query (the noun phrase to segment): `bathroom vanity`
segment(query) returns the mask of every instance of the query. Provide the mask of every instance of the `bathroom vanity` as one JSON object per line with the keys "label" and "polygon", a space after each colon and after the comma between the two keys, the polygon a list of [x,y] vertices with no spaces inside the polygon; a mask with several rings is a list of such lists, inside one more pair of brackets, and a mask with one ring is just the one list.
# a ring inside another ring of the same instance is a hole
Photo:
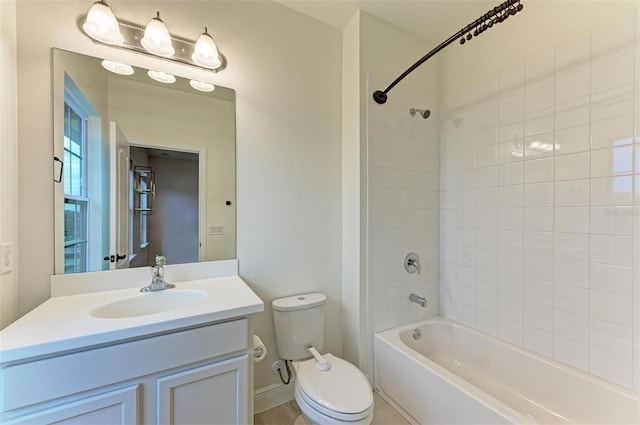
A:
{"label": "bathroom vanity", "polygon": [[219,424],[252,424],[252,315],[263,310],[263,303],[237,275],[174,282],[177,288],[153,293],[139,293],[140,285],[128,288],[53,297],[0,333],[0,423],[11,424],[75,423],[80,424],[181,424],[196,423]]}

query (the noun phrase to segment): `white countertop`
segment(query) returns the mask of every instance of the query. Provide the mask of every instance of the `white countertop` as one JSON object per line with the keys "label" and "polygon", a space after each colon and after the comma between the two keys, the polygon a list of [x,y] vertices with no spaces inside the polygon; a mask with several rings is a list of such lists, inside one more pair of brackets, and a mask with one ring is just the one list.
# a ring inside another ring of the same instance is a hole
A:
{"label": "white countertop", "polygon": [[[133,317],[104,319],[94,317],[89,313],[97,307],[112,302],[141,294],[139,287],[56,297],[51,298],[0,332],[0,366],[32,359],[51,356],[63,353],[174,330],[246,316],[263,311],[264,305],[262,301],[239,276],[235,276],[222,277],[174,283],[177,289],[194,289],[208,292],[206,297],[189,306],[159,313]],[[142,294],[153,296],[152,292]]]}

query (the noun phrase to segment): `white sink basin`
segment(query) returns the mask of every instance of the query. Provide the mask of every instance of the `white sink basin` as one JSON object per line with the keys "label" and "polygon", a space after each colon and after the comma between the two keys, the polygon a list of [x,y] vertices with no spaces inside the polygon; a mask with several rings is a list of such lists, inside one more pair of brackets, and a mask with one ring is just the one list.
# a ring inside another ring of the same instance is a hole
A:
{"label": "white sink basin", "polygon": [[189,306],[203,299],[208,295],[206,291],[190,289],[169,289],[167,290],[143,293],[135,296],[114,301],[100,306],[90,311],[91,316],[98,318],[110,319],[113,318],[125,318],[155,314]]}

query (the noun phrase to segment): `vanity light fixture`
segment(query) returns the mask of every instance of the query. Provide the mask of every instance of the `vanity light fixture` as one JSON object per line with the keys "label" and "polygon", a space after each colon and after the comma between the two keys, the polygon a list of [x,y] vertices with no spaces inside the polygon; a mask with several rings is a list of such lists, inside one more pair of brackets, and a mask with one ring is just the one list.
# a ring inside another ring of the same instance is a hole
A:
{"label": "vanity light fixture", "polygon": [[209,71],[218,72],[226,68],[226,58],[219,51],[213,39],[205,26],[205,32],[200,35],[197,41],[170,34],[159,13],[149,21],[146,27],[116,18],[110,7],[102,0],[98,0],[93,5],[85,17],[80,18],[79,25],[86,35],[90,37],[94,42],[146,54],[197,67]]}
{"label": "vanity light fixture", "polygon": [[210,92],[214,91],[215,87],[215,85],[205,82],[194,80],[190,80],[190,83],[191,87],[197,90],[204,92]]}
{"label": "vanity light fixture", "polygon": [[175,55],[175,50],[172,45],[171,37],[165,24],[160,18],[160,14],[158,10],[157,16],[151,19],[145,28],[144,35],[140,42],[143,47],[151,53],[163,57],[169,57]]}
{"label": "vanity light fixture", "polygon": [[106,59],[101,62],[101,64],[104,68],[114,73],[122,75],[130,75],[134,74],[134,70],[133,70],[132,66],[124,63],[107,60]]}
{"label": "vanity light fixture", "polygon": [[124,40],[120,30],[119,24],[112,11],[104,1],[100,0],[93,4],[88,13],[85,21],[82,27],[87,34],[94,39],[103,43],[111,45],[117,45],[122,44]]}
{"label": "vanity light fixture", "polygon": [[176,82],[176,77],[173,75],[159,71],[149,70],[148,72],[148,76],[154,80],[163,83],[167,84],[171,84]]}
{"label": "vanity light fixture", "polygon": [[195,63],[203,67],[214,69],[218,68],[221,64],[217,47],[212,37],[208,33],[207,27],[205,27],[205,31],[200,36],[195,44],[194,51],[192,58]]}

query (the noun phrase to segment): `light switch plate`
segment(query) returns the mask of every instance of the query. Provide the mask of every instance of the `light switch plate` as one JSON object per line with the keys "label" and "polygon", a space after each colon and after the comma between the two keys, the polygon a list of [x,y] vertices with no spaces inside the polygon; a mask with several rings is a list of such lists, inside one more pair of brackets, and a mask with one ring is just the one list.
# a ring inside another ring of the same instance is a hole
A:
{"label": "light switch plate", "polygon": [[0,274],[10,273],[13,269],[13,260],[12,243],[0,243]]}
{"label": "light switch plate", "polygon": [[224,225],[220,224],[216,225],[210,225],[209,228],[209,235],[223,235],[224,233]]}

